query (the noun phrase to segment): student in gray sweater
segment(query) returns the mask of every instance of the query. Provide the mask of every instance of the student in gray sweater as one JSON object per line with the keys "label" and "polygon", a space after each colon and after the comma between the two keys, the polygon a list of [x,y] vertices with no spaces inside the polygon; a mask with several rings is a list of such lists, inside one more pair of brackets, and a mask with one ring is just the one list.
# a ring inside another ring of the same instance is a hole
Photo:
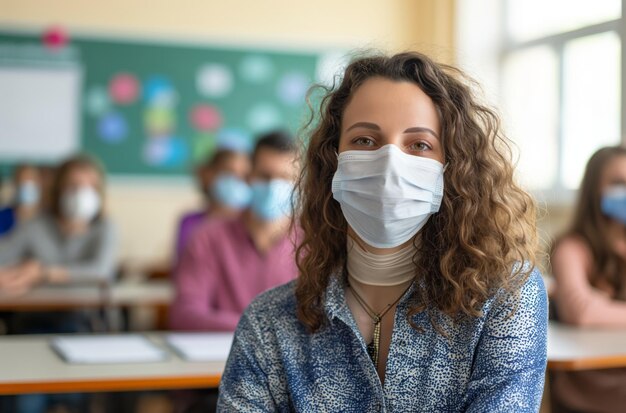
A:
{"label": "student in gray sweater", "polygon": [[82,155],[69,159],[60,166],[52,190],[52,198],[51,213],[42,215],[14,228],[12,233],[0,240],[0,294],[20,295],[41,284],[63,284],[90,281],[108,281],[113,279],[117,263],[116,253],[117,241],[113,224],[103,215],[104,187],[104,174],[100,164],[90,157]]}
{"label": "student in gray sweater", "polygon": [[[65,284],[83,282],[104,282],[113,280],[117,264],[116,251],[117,240],[113,226],[103,213],[104,189],[104,173],[99,163],[87,156],[76,156],[64,162],[59,168],[52,187],[51,212],[18,225],[9,235],[0,240],[0,295],[21,295],[41,284]],[[8,332],[17,334],[86,332],[92,330],[90,319],[84,311],[22,312],[11,314]],[[14,403],[15,411],[31,413],[42,413],[54,403],[61,403],[73,411],[83,411],[88,402],[87,398],[79,394],[68,394],[53,396],[41,394],[16,396],[14,400],[6,399],[8,404]]]}

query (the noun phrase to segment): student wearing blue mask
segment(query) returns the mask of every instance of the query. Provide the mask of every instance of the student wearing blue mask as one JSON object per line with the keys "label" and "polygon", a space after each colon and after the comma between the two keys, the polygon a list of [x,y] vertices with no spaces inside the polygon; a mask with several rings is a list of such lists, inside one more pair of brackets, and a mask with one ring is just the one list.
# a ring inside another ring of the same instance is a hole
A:
{"label": "student wearing blue mask", "polygon": [[294,181],[297,175],[295,146],[291,136],[282,132],[273,132],[259,138],[252,156],[252,169],[247,183],[226,179],[222,181],[218,180],[214,188],[217,196],[227,199],[246,201],[247,207],[244,212],[230,219],[208,220],[197,229],[183,251],[176,269],[176,298],[171,310],[170,325],[176,330],[233,331],[243,311],[256,295],[268,289],[293,279],[297,273],[294,257],[294,247],[290,222]]}
{"label": "student wearing blue mask", "polygon": [[220,386],[219,411],[255,412],[259,411],[428,412],[537,412],[541,400],[546,362],[547,299],[541,276],[534,266],[536,241],[534,201],[514,183],[511,156],[494,112],[477,102],[467,81],[457,69],[436,63],[419,52],[359,58],[350,64],[336,86],[326,91],[309,137],[298,187],[302,239],[296,253],[299,272],[297,280],[260,295],[248,308],[240,320]]}
{"label": "student wearing blue mask", "polygon": [[[580,326],[612,328],[626,328],[626,147],[605,147],[596,151],[588,161],[580,188],[578,200],[570,227],[554,244],[551,257],[552,271],[555,279],[554,300],[558,321]],[[586,372],[552,372],[550,383],[555,412],[591,411],[598,412],[622,412],[626,403],[626,369],[611,369]]]}
{"label": "student wearing blue mask", "polygon": [[0,236],[9,232],[17,225],[27,221],[37,216],[39,212],[42,199],[42,194],[41,175],[38,168],[31,165],[24,164],[16,167],[14,174],[14,195],[12,205],[6,208],[0,209]]}
{"label": "student wearing blue mask", "polygon": [[220,148],[206,162],[197,168],[196,175],[199,187],[206,201],[204,207],[200,210],[186,213],[180,220],[178,227],[176,239],[176,259],[179,259],[187,243],[196,229],[209,218],[232,218],[236,216],[249,205],[251,195],[249,186],[247,185],[246,180],[250,172],[250,158],[247,153],[237,150],[225,148]]}

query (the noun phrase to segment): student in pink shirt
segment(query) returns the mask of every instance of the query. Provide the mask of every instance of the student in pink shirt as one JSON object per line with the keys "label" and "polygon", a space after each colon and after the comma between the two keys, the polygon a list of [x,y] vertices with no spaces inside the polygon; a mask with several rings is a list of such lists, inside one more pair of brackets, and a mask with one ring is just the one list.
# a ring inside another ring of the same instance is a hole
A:
{"label": "student in pink shirt", "polygon": [[[555,244],[551,257],[552,271],[556,281],[553,297],[557,317],[559,321],[583,327],[626,328],[626,147],[606,147],[597,151],[588,162],[580,189],[579,197],[571,227]],[[626,403],[626,369],[611,369],[581,372],[553,372],[551,376],[551,389],[555,412],[585,411],[606,412],[622,412]]]}
{"label": "student in pink shirt", "polygon": [[[176,239],[176,259],[180,258],[187,242],[191,239],[193,232],[209,217],[229,218],[238,215],[248,202],[245,189],[241,190],[241,184],[247,177],[250,171],[250,159],[248,154],[242,151],[226,148],[221,148],[216,151],[214,155],[198,168],[196,172],[199,188],[206,198],[206,205],[200,210],[189,212],[182,216],[179,223]],[[230,186],[229,191],[223,191],[225,186]]]}
{"label": "student in pink shirt", "polygon": [[293,186],[297,173],[295,144],[290,136],[281,132],[273,132],[259,139],[252,157],[252,170],[249,180],[251,196],[250,207],[241,215],[232,219],[208,220],[195,231],[183,252],[176,270],[176,298],[171,310],[170,319],[171,328],[178,330],[234,331],[243,311],[256,295],[268,289],[291,280],[298,274],[294,256],[294,242],[291,221],[291,213]]}

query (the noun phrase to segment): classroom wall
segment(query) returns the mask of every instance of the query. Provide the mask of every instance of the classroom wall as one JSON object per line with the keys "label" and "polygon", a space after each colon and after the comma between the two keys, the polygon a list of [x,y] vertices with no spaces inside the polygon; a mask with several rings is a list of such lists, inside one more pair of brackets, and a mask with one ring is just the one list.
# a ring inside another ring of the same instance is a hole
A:
{"label": "classroom wall", "polygon": [[176,2],[161,0],[112,0],[104,2],[73,0],[56,0],[52,3],[33,0],[0,0],[0,24],[7,23],[38,26],[58,23],[74,29],[145,34],[165,34],[204,38],[208,40],[318,47],[318,46],[379,47],[392,50],[401,50],[418,46],[444,51],[452,48],[454,0],[319,0],[313,1],[291,0],[235,0],[227,1],[205,0],[184,0]]}
{"label": "classroom wall", "polygon": [[[454,53],[454,0],[319,0],[313,1],[291,0],[181,0],[176,2],[161,0],[109,0],[105,2],[82,0],[0,0],[0,28],[22,28],[38,30],[57,23],[70,31],[143,38],[154,36],[166,39],[170,37],[221,44],[225,43],[314,49],[333,48],[373,48],[391,51],[414,49],[424,51],[445,62],[452,62]],[[109,184],[108,211],[121,230],[121,250],[123,259],[135,265],[169,260],[176,221],[182,212],[197,205],[199,201],[191,181],[164,182],[140,180],[128,181],[112,180]]]}

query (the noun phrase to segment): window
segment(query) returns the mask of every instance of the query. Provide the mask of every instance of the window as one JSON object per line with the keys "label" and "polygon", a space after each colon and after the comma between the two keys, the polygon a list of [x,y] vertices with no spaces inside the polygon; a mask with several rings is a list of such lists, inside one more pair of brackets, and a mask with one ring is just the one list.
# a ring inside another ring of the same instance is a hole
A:
{"label": "window", "polygon": [[[622,53],[621,28],[622,0],[604,0],[593,2],[582,0],[513,0],[497,1],[459,0],[458,22],[459,63],[481,81],[487,76],[491,77],[492,101],[502,112],[507,135],[515,141],[519,151],[518,176],[522,184],[543,199],[550,200],[551,196],[565,197],[579,186],[585,164],[593,152],[602,146],[619,144],[622,140]],[[490,25],[500,41],[479,42],[479,34],[488,32]],[[489,13],[481,13],[475,9],[491,7]]]}

